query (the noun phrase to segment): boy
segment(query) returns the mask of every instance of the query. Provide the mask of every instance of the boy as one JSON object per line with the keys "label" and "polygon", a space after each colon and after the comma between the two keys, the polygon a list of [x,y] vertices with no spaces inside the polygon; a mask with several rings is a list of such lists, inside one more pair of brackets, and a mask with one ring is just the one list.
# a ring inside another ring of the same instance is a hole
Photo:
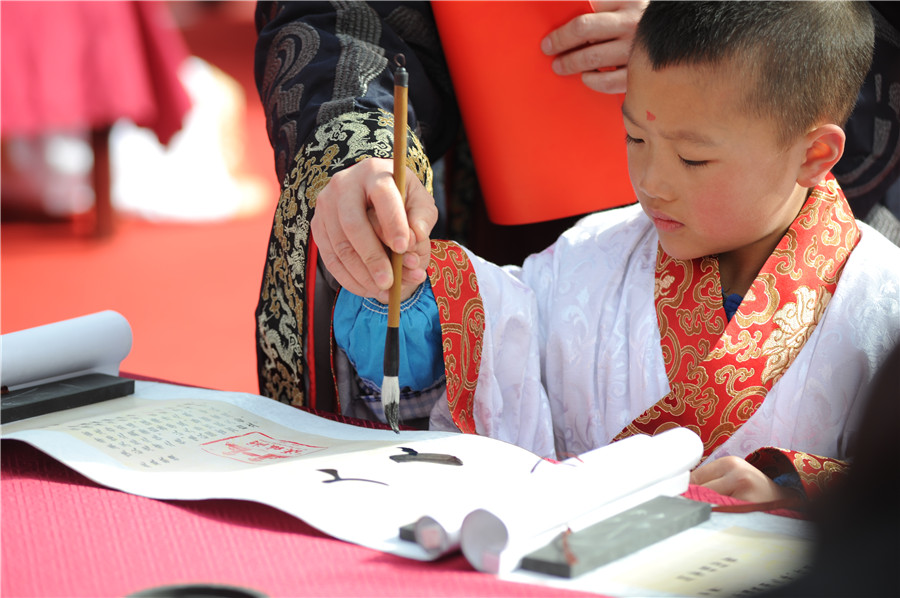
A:
{"label": "boy", "polygon": [[[577,454],[635,433],[653,434],[674,426],[688,426],[703,438],[705,461],[691,480],[751,501],[789,497],[785,482],[814,495],[843,471],[864,389],[880,361],[900,336],[900,249],[854,218],[829,170],[843,154],[845,123],[871,60],[873,30],[867,4],[838,2],[651,3],[638,26],[622,111],[627,134],[629,173],[639,205],[589,216],[519,268],[493,266],[449,243],[432,242],[427,283],[420,286],[424,234],[412,218],[417,244],[405,261],[403,329],[407,366],[399,375],[411,398],[400,410],[410,417],[427,413],[432,428],[477,432],[515,443],[546,456]],[[341,291],[335,311],[335,337],[363,380],[361,393],[376,416],[384,324],[380,303]],[[390,169],[368,160],[356,172]],[[447,400],[427,401],[445,386]],[[344,376],[343,397],[355,392]],[[417,187],[408,194],[414,204],[421,193]],[[340,280],[341,264],[328,265]]]}

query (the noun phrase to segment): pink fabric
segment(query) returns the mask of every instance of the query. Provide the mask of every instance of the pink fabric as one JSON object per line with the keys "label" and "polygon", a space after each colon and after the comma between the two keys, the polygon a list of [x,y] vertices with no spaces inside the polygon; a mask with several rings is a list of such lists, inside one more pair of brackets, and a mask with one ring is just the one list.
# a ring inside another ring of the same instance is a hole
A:
{"label": "pink fabric", "polygon": [[172,22],[166,4],[158,2],[3,2],[0,6],[0,53],[2,134],[28,136],[50,131],[71,131],[105,127],[124,117],[155,131],[161,142],[165,143],[179,130],[191,101],[177,77],[177,70],[188,54],[186,45]]}

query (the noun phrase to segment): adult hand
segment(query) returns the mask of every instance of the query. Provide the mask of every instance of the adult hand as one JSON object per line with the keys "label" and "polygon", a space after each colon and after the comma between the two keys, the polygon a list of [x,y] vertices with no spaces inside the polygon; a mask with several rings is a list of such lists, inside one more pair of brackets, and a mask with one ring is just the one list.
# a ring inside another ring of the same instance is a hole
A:
{"label": "adult hand", "polygon": [[592,0],[591,4],[594,12],[581,15],[550,33],[541,43],[542,52],[550,56],[556,56],[552,63],[553,71],[561,75],[581,74],[583,83],[595,91],[612,94],[624,92],[626,87],[626,68],[636,27],[647,2],[634,0],[602,1]]}
{"label": "adult hand", "polygon": [[438,212],[433,198],[411,171],[407,170],[407,197],[405,210],[393,177],[393,160],[369,158],[335,174],[317,196],[314,216],[311,223],[313,237],[324,265],[342,287],[359,296],[372,297],[386,303],[393,278],[390,259],[385,246],[398,253],[403,253],[403,299],[408,298],[425,278],[430,256],[429,234],[437,220]]}
{"label": "adult hand", "polygon": [[758,469],[743,459],[733,456],[727,456],[706,463],[691,472],[690,483],[706,487],[723,495],[752,502],[765,502],[782,499],[797,498],[797,492],[791,489],[780,486]]}

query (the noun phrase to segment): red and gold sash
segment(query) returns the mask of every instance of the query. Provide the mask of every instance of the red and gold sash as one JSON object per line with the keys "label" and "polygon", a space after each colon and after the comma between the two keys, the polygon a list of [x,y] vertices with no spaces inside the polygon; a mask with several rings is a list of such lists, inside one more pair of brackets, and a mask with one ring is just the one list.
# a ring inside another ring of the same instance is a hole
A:
{"label": "red and gold sash", "polygon": [[447,398],[451,415],[456,426],[464,433],[477,433],[473,416],[475,389],[477,384],[480,367],[485,319],[484,309],[474,269],[464,250],[454,243],[443,241],[431,241],[431,260],[427,270],[436,300],[442,332],[442,348],[445,366]]}
{"label": "red and gold sash", "polygon": [[841,271],[860,234],[845,197],[830,173],[824,183],[816,187],[747,292],[735,316],[727,323],[723,308],[717,258],[709,257],[687,261],[672,259],[659,248],[656,267],[655,300],[663,356],[671,391],[617,434],[616,440],[635,434],[655,434],[674,427],[687,427],[698,433],[704,443],[704,458],[725,441],[758,409],[772,386],[787,370],[816,326],[834,292]]}

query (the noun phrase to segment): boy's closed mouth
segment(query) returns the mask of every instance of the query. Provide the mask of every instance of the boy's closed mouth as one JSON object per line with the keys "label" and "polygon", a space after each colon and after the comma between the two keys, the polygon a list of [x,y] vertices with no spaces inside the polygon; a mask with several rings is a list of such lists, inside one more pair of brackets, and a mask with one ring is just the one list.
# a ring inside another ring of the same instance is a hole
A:
{"label": "boy's closed mouth", "polygon": [[667,232],[674,231],[684,226],[684,224],[674,219],[662,212],[648,209],[647,214],[651,219],[658,231]]}

